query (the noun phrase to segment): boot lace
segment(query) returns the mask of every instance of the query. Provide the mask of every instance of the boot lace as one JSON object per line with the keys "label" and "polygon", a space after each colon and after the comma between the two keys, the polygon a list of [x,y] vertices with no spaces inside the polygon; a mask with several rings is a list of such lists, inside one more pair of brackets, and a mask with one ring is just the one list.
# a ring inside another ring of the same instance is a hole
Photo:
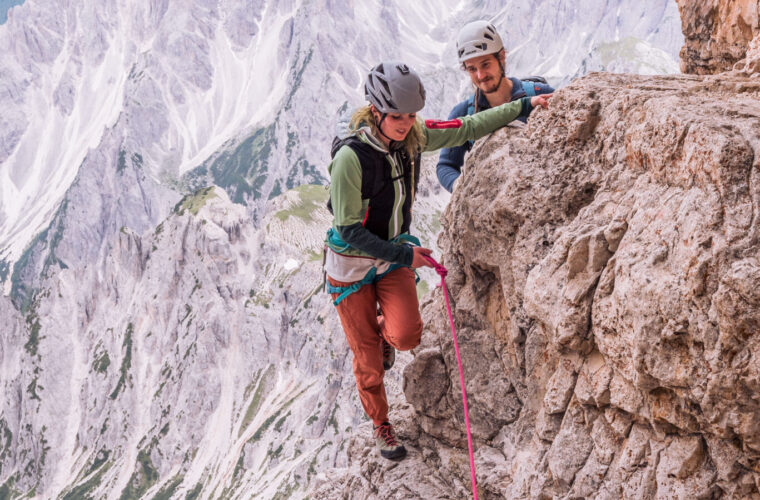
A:
{"label": "boot lace", "polygon": [[382,438],[389,447],[394,447],[398,445],[393,429],[390,423],[386,422],[377,427],[375,430],[376,435]]}

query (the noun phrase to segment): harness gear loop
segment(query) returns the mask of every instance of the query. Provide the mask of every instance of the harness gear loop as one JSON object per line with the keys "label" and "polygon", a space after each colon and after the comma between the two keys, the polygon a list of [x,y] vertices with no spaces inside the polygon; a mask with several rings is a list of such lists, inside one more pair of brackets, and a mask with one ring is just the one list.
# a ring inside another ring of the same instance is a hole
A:
{"label": "harness gear loop", "polygon": [[[333,305],[336,306],[347,297],[359,290],[362,286],[376,283],[389,273],[401,267],[411,267],[406,265],[394,263],[384,272],[378,275],[376,266],[373,266],[362,279],[347,286],[341,287],[336,286],[326,283],[326,291],[331,294],[340,294],[333,302]],[[337,253],[342,253],[349,249],[351,246],[344,242],[333,228],[329,228],[327,232],[328,246]],[[407,233],[403,233],[390,240],[393,243],[421,246],[420,240],[416,237]],[[419,282],[420,278],[415,269],[415,283]]]}

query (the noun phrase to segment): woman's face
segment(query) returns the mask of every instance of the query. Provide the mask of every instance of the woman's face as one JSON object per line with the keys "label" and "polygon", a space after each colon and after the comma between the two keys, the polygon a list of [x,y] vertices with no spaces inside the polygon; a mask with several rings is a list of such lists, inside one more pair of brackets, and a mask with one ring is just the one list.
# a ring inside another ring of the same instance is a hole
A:
{"label": "woman's face", "polygon": [[[416,120],[416,113],[406,113],[402,114],[398,113],[388,113],[386,117],[382,122],[380,129],[384,135],[394,141],[403,141],[411,130]],[[378,123],[379,123],[382,115],[375,110],[373,112]]]}

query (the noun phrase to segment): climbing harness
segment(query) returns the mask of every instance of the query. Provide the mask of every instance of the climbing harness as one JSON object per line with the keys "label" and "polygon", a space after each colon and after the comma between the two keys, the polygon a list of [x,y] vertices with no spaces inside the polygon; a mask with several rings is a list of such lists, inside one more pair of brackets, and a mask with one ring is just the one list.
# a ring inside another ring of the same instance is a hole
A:
{"label": "climbing harness", "polygon": [[[326,289],[329,294],[340,294],[332,303],[336,306],[347,297],[353,293],[358,291],[362,286],[376,283],[392,271],[402,267],[411,267],[401,264],[393,263],[387,270],[380,274],[377,274],[377,268],[373,266],[361,280],[344,287],[339,287],[326,283]],[[331,247],[338,253],[344,252],[351,247],[342,240],[335,230],[330,228],[327,233],[328,241]],[[407,233],[403,233],[389,241],[393,243],[406,244],[412,244],[416,246],[420,246],[420,242],[418,238]],[[415,270],[415,283],[419,282],[419,277]]]}
{"label": "climbing harness", "polygon": [[447,269],[429,256],[424,256],[434,268],[437,273],[441,276],[441,281],[440,285],[443,291],[450,324],[459,372],[464,410],[464,416],[467,436],[473,496],[474,500],[478,500],[476,481],[475,467],[471,434],[469,420],[465,384],[459,349],[456,334],[447,288],[445,282],[445,278],[447,274]]}

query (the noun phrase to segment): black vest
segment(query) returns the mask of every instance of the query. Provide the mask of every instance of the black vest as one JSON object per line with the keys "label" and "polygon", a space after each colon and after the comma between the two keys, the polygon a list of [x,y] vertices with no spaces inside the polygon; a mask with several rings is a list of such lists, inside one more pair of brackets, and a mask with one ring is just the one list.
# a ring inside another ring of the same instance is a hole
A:
{"label": "black vest", "polygon": [[[399,178],[403,178],[404,191],[406,195],[402,210],[403,216],[401,232],[408,232],[411,222],[411,211],[414,195],[417,188],[420,174],[420,165],[421,155],[417,154],[413,160],[403,146],[393,150],[396,160],[400,163],[401,175],[395,178],[391,177],[391,166],[385,154],[353,136],[341,140],[337,136],[333,141],[331,153],[332,158],[342,146],[347,145],[357,154],[362,170],[362,176],[361,195],[363,200],[369,200],[368,208],[363,225],[368,230],[377,236],[385,240],[389,239],[388,229],[390,220],[392,216],[395,197],[393,182]],[[332,214],[331,200],[328,200],[328,208]],[[415,176],[412,180],[412,171]]]}

